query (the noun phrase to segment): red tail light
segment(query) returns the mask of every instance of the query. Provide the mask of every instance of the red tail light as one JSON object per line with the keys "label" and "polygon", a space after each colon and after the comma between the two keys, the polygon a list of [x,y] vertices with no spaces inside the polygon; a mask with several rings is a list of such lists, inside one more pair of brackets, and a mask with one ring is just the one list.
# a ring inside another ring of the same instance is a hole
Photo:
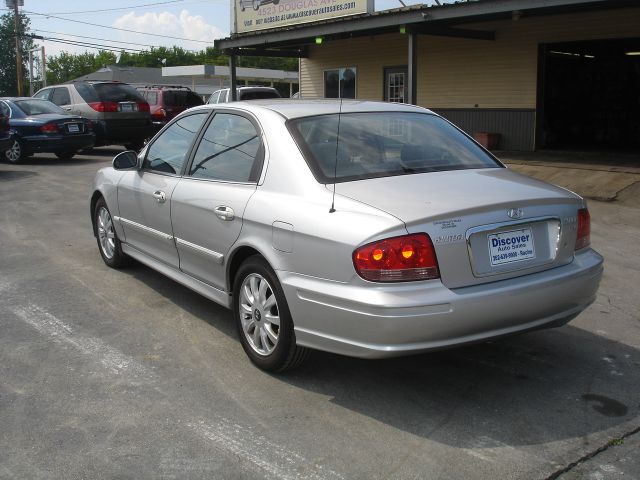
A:
{"label": "red tail light", "polygon": [[152,114],[152,118],[156,120],[164,120],[167,116],[167,115],[166,111],[162,108]]}
{"label": "red tail light", "polygon": [[48,123],[41,126],[40,129],[43,133],[56,133],[59,131],[57,125],[52,123]]}
{"label": "red tail light", "polygon": [[420,233],[390,238],[368,244],[356,249],[353,254],[353,263],[358,274],[366,280],[380,282],[390,282],[423,280],[439,278],[439,270],[434,248],[430,238],[426,233]]}
{"label": "red tail light", "polygon": [[89,103],[89,106],[96,111],[103,113],[113,113],[118,111],[118,103],[110,101],[105,102],[93,102]]}
{"label": "red tail light", "polygon": [[589,212],[587,208],[582,209],[578,210],[578,218],[577,235],[575,247],[575,250],[583,249],[590,245],[590,216]]}
{"label": "red tail light", "polygon": [[146,102],[139,102],[137,103],[138,107],[138,111],[143,112],[148,112],[150,111],[150,107],[148,103]]}

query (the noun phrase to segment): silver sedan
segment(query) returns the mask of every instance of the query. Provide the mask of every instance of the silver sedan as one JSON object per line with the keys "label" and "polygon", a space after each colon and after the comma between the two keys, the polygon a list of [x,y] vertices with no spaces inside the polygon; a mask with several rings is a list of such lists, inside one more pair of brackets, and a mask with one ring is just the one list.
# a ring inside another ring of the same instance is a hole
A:
{"label": "silver sedan", "polygon": [[603,271],[603,258],[590,247],[590,217],[583,198],[566,190],[514,173],[449,122],[424,108],[386,103],[349,101],[267,100],[192,108],[173,120],[139,154],[124,152],[96,174],[90,212],[101,256],[108,267],[121,268],[131,257],[233,311],[241,343],[252,362],[265,370],[280,371],[299,365],[313,348],[367,359],[410,354],[565,324],[593,302]]}

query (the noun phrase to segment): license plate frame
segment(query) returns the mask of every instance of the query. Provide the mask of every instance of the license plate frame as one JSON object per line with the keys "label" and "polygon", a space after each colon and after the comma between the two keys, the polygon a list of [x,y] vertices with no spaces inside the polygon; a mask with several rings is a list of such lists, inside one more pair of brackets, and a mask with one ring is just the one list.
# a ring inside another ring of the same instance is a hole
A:
{"label": "license plate frame", "polygon": [[68,123],[67,125],[67,129],[68,133],[80,133],[80,125],[76,123]]}
{"label": "license plate frame", "polygon": [[489,252],[489,259],[492,267],[498,267],[502,265],[529,260],[532,260],[536,258],[534,241],[533,236],[533,230],[531,226],[511,230],[496,232],[487,235],[487,240]]}
{"label": "license plate frame", "polygon": [[125,112],[129,113],[138,111],[137,104],[130,102],[122,102],[120,103],[119,104],[119,111],[121,112]]}

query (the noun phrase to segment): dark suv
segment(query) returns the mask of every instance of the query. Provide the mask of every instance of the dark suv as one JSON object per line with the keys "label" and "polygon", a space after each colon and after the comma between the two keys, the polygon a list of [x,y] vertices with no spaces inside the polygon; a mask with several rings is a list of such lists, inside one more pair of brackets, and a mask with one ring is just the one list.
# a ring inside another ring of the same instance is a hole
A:
{"label": "dark suv", "polygon": [[127,149],[137,150],[143,146],[145,140],[152,134],[152,129],[149,104],[136,89],[126,83],[110,81],[80,81],[45,88],[37,92],[34,97],[48,100],[69,112],[89,119],[93,122],[96,135],[96,146],[112,144],[123,144]]}
{"label": "dark suv", "polygon": [[192,107],[201,105],[205,102],[195,93],[189,88],[181,86],[153,85],[136,88],[149,104],[154,133],[160,130],[166,123],[185,110]]}

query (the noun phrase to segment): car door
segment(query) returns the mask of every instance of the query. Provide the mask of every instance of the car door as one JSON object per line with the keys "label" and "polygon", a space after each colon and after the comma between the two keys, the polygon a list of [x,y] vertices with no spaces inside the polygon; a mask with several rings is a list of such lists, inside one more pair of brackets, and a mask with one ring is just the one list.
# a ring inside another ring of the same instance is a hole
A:
{"label": "car door", "polygon": [[206,128],[187,171],[174,190],[171,201],[173,231],[180,259],[180,269],[186,273],[221,290],[226,290],[225,263],[230,249],[238,238],[242,227],[244,210],[251,195],[255,192],[262,168],[265,152],[259,127],[253,118],[240,112],[219,110]]}
{"label": "car door", "polygon": [[172,234],[171,221],[170,198],[182,175],[182,171],[198,133],[210,112],[198,112],[184,117],[173,123],[147,147],[141,170],[125,172],[117,186],[119,213],[118,219],[124,228],[126,242],[146,254],[175,268],[179,267],[178,255]]}

